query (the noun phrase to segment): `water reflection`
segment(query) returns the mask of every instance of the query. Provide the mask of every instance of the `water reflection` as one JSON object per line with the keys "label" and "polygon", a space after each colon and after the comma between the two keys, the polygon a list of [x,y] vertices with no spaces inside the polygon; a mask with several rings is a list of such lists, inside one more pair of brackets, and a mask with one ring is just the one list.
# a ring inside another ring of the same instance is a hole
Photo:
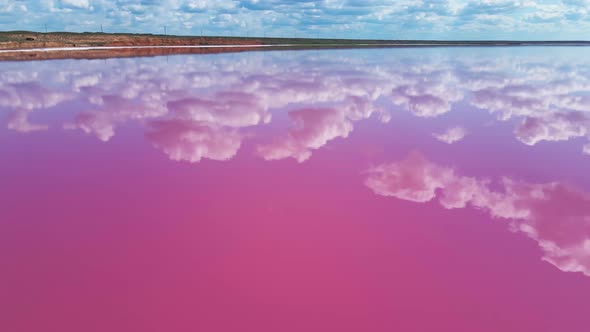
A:
{"label": "water reflection", "polygon": [[[115,327],[130,320],[119,314],[132,307],[141,331],[156,326],[142,317],[154,316],[162,330],[194,324],[197,330],[211,331],[227,320],[229,332],[246,322],[274,317],[267,330],[281,331],[289,324],[294,331],[309,330],[291,323],[308,316],[320,330],[374,331],[423,330],[478,331],[551,331],[555,325],[572,332],[590,324],[585,304],[590,296],[590,167],[588,130],[589,48],[485,48],[420,49],[336,50],[305,52],[273,52],[106,60],[102,61],[0,62],[0,259],[4,267],[0,281],[7,289],[8,316],[41,324],[71,322],[72,312],[82,312],[79,326],[99,314]],[[415,326],[425,315],[432,317],[423,329]]]}
{"label": "water reflection", "polygon": [[202,158],[206,158],[214,160],[229,160],[235,155],[240,147],[242,136],[234,129],[210,125],[202,122],[175,119],[171,120],[155,120],[150,123],[151,128],[146,135],[147,139],[152,142],[154,146],[167,154],[170,159],[177,161],[199,162]]}
{"label": "water reflection", "polygon": [[353,129],[353,122],[368,118],[374,113],[379,113],[381,122],[388,122],[390,118],[389,114],[383,110],[368,102],[365,98],[357,97],[350,97],[338,108],[310,108],[293,110],[288,113],[290,118],[295,124],[295,128],[291,129],[285,136],[275,139],[272,143],[258,146],[258,152],[265,160],[273,160],[291,157],[300,162],[307,160],[311,155],[312,150],[321,148],[331,140],[339,137],[346,138]]}
{"label": "water reflection", "polygon": [[[173,137],[179,140],[178,145],[186,145],[187,128],[207,128],[207,137],[189,141],[203,143],[212,139],[218,131],[233,132],[231,150],[239,146],[236,132],[241,128],[268,124],[276,111],[296,107],[288,113],[295,126],[287,133],[267,140],[257,148],[260,156],[268,160],[287,158],[303,161],[309,158],[312,150],[320,148],[335,138],[349,136],[355,121],[366,119],[376,112],[385,123],[390,118],[389,111],[402,109],[420,117],[434,118],[450,112],[464,103],[488,112],[501,121],[516,119],[514,134],[523,144],[534,145],[542,141],[561,141],[589,135],[590,121],[588,106],[590,100],[589,63],[557,55],[537,56],[484,53],[477,59],[467,52],[457,51],[453,56],[437,53],[418,57],[400,52],[386,58],[365,53],[360,56],[344,53],[334,56],[318,53],[281,54],[277,53],[257,54],[235,58],[227,56],[203,57],[178,57],[170,64],[157,58],[109,60],[108,66],[101,61],[84,61],[84,67],[73,61],[56,61],[52,67],[34,64],[24,70],[21,64],[2,63],[4,69],[0,78],[0,109],[7,113],[7,128],[23,132],[46,130],[49,125],[29,121],[31,114],[58,106],[63,107],[76,103],[77,110],[71,119],[62,125],[65,129],[77,129],[106,142],[114,136],[118,126],[135,120],[143,123],[154,145],[169,152]],[[463,139],[468,130],[464,125],[456,125],[444,132],[434,133],[435,138],[447,143],[452,143]],[[175,160],[197,161],[201,158],[184,156],[174,152]],[[176,123],[165,126],[167,135],[153,135],[161,129],[162,123]],[[215,159],[226,159],[235,153],[213,154]],[[581,150],[586,153],[590,150],[588,142]],[[170,134],[174,127],[180,130],[174,135]],[[154,142],[162,137],[166,137],[165,142]],[[210,158],[209,153],[203,153],[202,158]]]}
{"label": "water reflection", "polygon": [[49,129],[46,124],[34,124],[29,121],[29,115],[35,111],[48,109],[74,97],[71,93],[56,91],[43,87],[39,82],[33,81],[27,81],[30,79],[23,73],[17,73],[6,73],[1,77],[7,81],[0,83],[0,107],[8,109],[10,113],[7,120],[7,128],[21,132],[29,132]]}
{"label": "water reflection", "polygon": [[[420,203],[436,200],[444,207],[448,209],[465,208],[469,206],[486,211],[491,217],[510,221],[511,229],[525,234],[536,241],[543,252],[543,259],[563,271],[581,272],[590,277],[590,194],[566,184],[558,182],[535,184],[515,180],[509,177],[504,177],[496,184],[490,180],[462,175],[450,167],[442,166],[430,161],[418,153],[413,153],[402,161],[378,165],[369,170],[365,183],[375,194]],[[495,184],[500,190],[492,189]]]}
{"label": "water reflection", "polygon": [[[376,114],[384,123],[390,119],[389,111],[406,110],[419,117],[436,118],[466,105],[489,112],[499,121],[516,120],[514,134],[523,144],[534,145],[542,141],[561,141],[589,135],[590,63],[561,54],[541,56],[522,54],[483,52],[476,57],[465,51],[455,51],[451,54],[432,52],[421,56],[401,51],[389,51],[388,56],[366,52],[359,56],[353,52],[332,54],[315,52],[252,54],[247,56],[177,57],[170,63],[159,58],[110,60],[106,66],[102,61],[83,61],[55,61],[51,67],[35,63],[24,68],[22,63],[4,63],[0,83],[0,109],[7,113],[7,128],[23,132],[47,130],[49,125],[30,121],[31,114],[56,107],[76,107],[76,113],[61,127],[80,130],[106,142],[114,136],[119,126],[132,121],[142,123],[151,142],[176,160],[199,161],[202,157],[223,160],[234,155],[239,147],[239,129],[271,123],[274,113],[289,108],[289,116],[295,125],[286,134],[268,138],[257,149],[260,156],[268,160],[293,158],[301,162],[309,158],[312,150],[321,148],[334,138],[346,138],[353,129],[353,123]],[[463,139],[469,130],[464,124],[457,124],[446,131],[432,134],[437,139],[450,144]],[[222,142],[225,153],[169,153],[175,151],[203,150],[203,144],[211,146],[215,137],[223,137],[222,133],[230,133],[232,143]],[[587,154],[590,150],[589,143],[580,149]],[[153,134],[164,130],[167,134]]]}
{"label": "water reflection", "polygon": [[464,128],[460,126],[455,126],[457,127],[453,127],[446,129],[444,132],[440,133],[436,133],[432,135],[436,138],[436,139],[440,141],[448,144],[452,144],[461,140],[464,139],[467,134],[467,130]]}

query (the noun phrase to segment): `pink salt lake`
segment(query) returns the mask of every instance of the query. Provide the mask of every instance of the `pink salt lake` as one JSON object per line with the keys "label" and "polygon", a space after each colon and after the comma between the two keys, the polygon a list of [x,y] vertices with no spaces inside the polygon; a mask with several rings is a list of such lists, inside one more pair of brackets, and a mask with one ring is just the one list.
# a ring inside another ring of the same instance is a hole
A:
{"label": "pink salt lake", "polygon": [[68,60],[0,63],[0,331],[169,331],[509,331],[586,332],[590,321],[590,48],[442,48],[256,52],[231,54],[96,60]]}

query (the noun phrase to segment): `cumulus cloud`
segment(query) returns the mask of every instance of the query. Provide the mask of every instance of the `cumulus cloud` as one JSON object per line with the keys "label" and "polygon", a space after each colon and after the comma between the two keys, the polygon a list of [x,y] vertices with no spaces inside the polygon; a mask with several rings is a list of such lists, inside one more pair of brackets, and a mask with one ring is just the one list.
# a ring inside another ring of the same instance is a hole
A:
{"label": "cumulus cloud", "polygon": [[229,129],[221,127],[211,126],[204,123],[177,120],[158,120],[152,121],[150,125],[151,130],[146,133],[146,137],[157,148],[165,152],[172,160],[179,161],[187,161],[192,163],[199,162],[203,158],[222,161],[231,159],[237,152],[240,147],[242,136],[234,129]]}
{"label": "cumulus cloud", "polygon": [[390,196],[414,202],[427,202],[431,200],[435,197],[436,190],[444,186],[451,181],[454,176],[453,170],[437,167],[434,165],[426,164],[420,155],[414,154],[400,163],[384,164],[371,168],[369,172],[370,176],[366,179],[365,184],[369,187],[377,194],[383,196]]}
{"label": "cumulus cloud", "polygon": [[[342,58],[340,62],[327,65],[324,58],[318,59],[308,55],[307,61],[291,63],[295,68],[276,65],[285,60],[271,59],[268,63],[259,61],[268,57],[256,56],[237,59],[230,56],[202,59],[190,58],[189,63],[164,63],[155,59],[125,59],[114,61],[112,67],[106,68],[97,61],[89,61],[83,70],[69,68],[67,61],[61,63],[60,74],[48,79],[51,73],[44,68],[31,79],[38,85],[42,82],[49,87],[75,97],[77,105],[74,117],[63,124],[64,129],[80,130],[108,143],[115,135],[118,127],[134,121],[144,125],[156,120],[174,120],[209,128],[207,135],[214,138],[213,132],[223,131],[234,132],[269,123],[273,113],[288,107],[297,107],[290,113],[296,127],[285,136],[267,139],[258,150],[261,156],[270,159],[294,158],[300,161],[309,158],[312,150],[318,149],[336,137],[346,137],[352,130],[354,122],[366,119],[376,114],[381,122],[388,122],[391,115],[375,102],[399,80],[387,79],[388,73],[376,70],[380,67],[358,63],[358,69],[351,70],[348,65],[357,59]],[[6,82],[24,80],[26,76],[12,72],[6,75]],[[29,94],[21,102],[43,105],[35,94]],[[328,102],[333,109],[327,110],[314,106]],[[175,159],[197,161],[201,159],[192,157]],[[6,106],[19,106],[13,101]],[[167,135],[179,139],[183,135]],[[318,66],[306,67],[316,61]],[[208,158],[208,153],[201,158]]]}
{"label": "cumulus cloud", "polygon": [[89,8],[90,6],[89,0],[61,0],[61,4],[64,6],[70,6],[78,8]]}
{"label": "cumulus cloud", "polygon": [[397,86],[392,89],[391,98],[394,104],[403,106],[416,115],[422,117],[435,117],[441,115],[450,111],[454,103],[463,99],[463,91],[454,87],[458,82],[457,78],[452,71],[446,71],[447,64],[441,64],[440,68],[434,68],[426,66],[422,68],[418,67],[406,73],[402,72],[401,81],[405,83]]}
{"label": "cumulus cloud", "polygon": [[189,119],[193,121],[201,121],[214,123],[220,125],[239,127],[252,126],[262,122],[268,123],[270,120],[270,115],[265,107],[255,95],[239,92],[221,92],[217,93],[210,99],[202,99],[193,97],[170,101],[167,105],[169,110],[179,117],[185,119]]}
{"label": "cumulus cloud", "polygon": [[67,100],[72,98],[72,95],[67,93],[48,89],[36,82],[27,82],[23,83],[4,84],[0,85],[0,94],[2,94],[2,98],[0,98],[0,106],[31,111],[38,109],[46,109],[57,105]]}
{"label": "cumulus cloud", "polygon": [[[269,124],[275,115],[287,111],[294,125],[286,133],[260,138],[257,150],[260,156],[270,160],[292,158],[301,161],[307,160],[314,152],[335,139],[348,137],[353,130],[356,122],[375,117],[384,122],[391,120],[391,112],[409,112],[418,117],[445,122],[448,114],[469,105],[489,113],[507,126],[514,126],[514,134],[519,141],[532,146],[542,141],[588,140],[590,136],[590,115],[588,107],[590,88],[590,68],[584,60],[564,51],[554,55],[497,55],[496,51],[478,51],[478,58],[456,50],[452,57],[440,52],[426,52],[419,57],[404,50],[395,50],[397,56],[384,59],[380,56],[352,56],[344,52],[320,53],[251,53],[246,56],[220,55],[213,57],[180,57],[166,63],[159,58],[124,59],[112,60],[108,67],[101,61],[86,61],[83,67],[73,66],[71,61],[55,62],[51,68],[40,65],[25,69],[15,63],[4,63],[0,72],[0,110],[10,113],[8,128],[25,132],[45,129],[45,125],[29,121],[30,114],[71,101],[76,104],[76,112],[62,127],[80,130],[106,142],[115,136],[119,126],[135,123],[145,127],[151,120],[172,119],[202,123],[212,127],[245,132],[254,127]],[[437,139],[447,143],[458,142],[469,130],[464,125],[459,125],[434,134]]]}
{"label": "cumulus cloud", "polygon": [[[179,0],[145,1],[109,0],[96,1],[80,0],[35,1],[31,0],[10,1],[0,0],[0,27],[5,30],[16,29],[40,30],[43,23],[47,23],[53,31],[97,31],[101,23],[109,31],[116,31],[161,33],[165,24],[172,33],[199,35],[203,28],[207,34],[227,35],[232,34],[248,35],[272,33],[278,36],[284,35],[315,36],[319,33],[326,37],[369,38],[402,38],[495,39],[509,32],[513,38],[527,39],[583,38],[589,24],[590,6],[587,1],[458,1],[450,0],[396,1],[381,0],[361,1],[303,1],[281,0],[264,1],[242,0]],[[17,15],[28,11],[26,18]]]}
{"label": "cumulus cloud", "polygon": [[460,126],[459,126],[449,128],[448,129],[441,133],[436,133],[432,135],[436,138],[436,139],[440,141],[448,144],[452,144],[461,140],[467,135],[467,130],[464,128]]}
{"label": "cumulus cloud", "polygon": [[295,158],[298,162],[302,162],[308,159],[311,155],[311,150],[317,149],[321,147],[331,140],[338,137],[347,137],[353,128],[352,123],[343,112],[333,109],[302,109],[289,112],[289,115],[296,124],[296,128],[292,130],[284,137],[276,140],[272,143],[258,147],[258,152],[265,160],[273,160],[282,159],[290,157]]}
{"label": "cumulus cloud", "polygon": [[552,112],[544,116],[532,117],[525,118],[516,130],[516,135],[519,140],[528,145],[534,145],[541,141],[558,141],[567,140],[571,138],[586,136],[590,131],[590,114],[586,114],[576,111],[571,111],[567,112],[563,111],[561,112]]}
{"label": "cumulus cloud", "polygon": [[566,141],[573,138],[590,136],[590,114],[588,109],[590,84],[587,74],[587,64],[574,58],[560,59],[548,56],[520,63],[515,59],[496,60],[478,64],[465,64],[461,70],[461,83],[471,90],[471,104],[496,116],[499,120],[506,121],[514,119],[519,122],[514,131],[517,139],[523,143],[531,146],[543,141]]}
{"label": "cumulus cloud", "polygon": [[514,180],[508,177],[503,178],[499,184],[500,190],[494,190],[490,180],[460,175],[454,169],[436,164],[416,153],[401,161],[379,165],[369,169],[365,184],[376,194],[421,203],[437,200],[443,207],[450,209],[470,206],[486,211],[494,218],[509,221],[511,229],[521,232],[537,242],[543,253],[543,259],[563,271],[570,272],[580,272],[590,277],[590,195],[566,184],[558,182],[535,184]]}
{"label": "cumulus cloud", "polygon": [[11,114],[8,117],[7,124],[7,128],[21,132],[28,132],[44,130],[48,129],[48,126],[44,124],[34,124],[30,122],[29,117],[34,111],[48,109],[73,98],[72,94],[60,91],[54,91],[46,88],[35,82],[31,82],[25,79],[26,75],[7,75],[7,83],[0,81],[0,106],[11,110]]}
{"label": "cumulus cloud", "polygon": [[162,102],[154,101],[149,96],[146,101],[139,96],[136,98],[126,98],[123,96],[107,94],[101,95],[97,95],[95,90],[91,89],[86,97],[93,103],[90,107],[94,109],[76,113],[74,121],[64,124],[64,128],[69,129],[80,129],[89,134],[92,134],[104,142],[108,141],[115,135],[115,127],[130,120],[137,120],[153,118],[164,115],[167,112]]}
{"label": "cumulus cloud", "polygon": [[20,132],[25,133],[37,131],[48,130],[49,126],[45,124],[35,124],[30,122],[28,116],[30,112],[25,109],[20,109],[11,113],[8,118],[7,123],[7,128]]}
{"label": "cumulus cloud", "polygon": [[339,137],[346,138],[352,131],[354,122],[369,118],[373,114],[378,114],[380,122],[389,122],[390,114],[374,104],[368,97],[348,96],[343,100],[334,102],[336,108],[309,108],[290,111],[289,116],[295,124],[295,128],[291,129],[287,135],[276,139],[271,143],[259,145],[257,148],[258,154],[267,160],[275,160],[289,158],[295,158],[299,163],[311,158],[312,150],[319,149],[330,141]]}

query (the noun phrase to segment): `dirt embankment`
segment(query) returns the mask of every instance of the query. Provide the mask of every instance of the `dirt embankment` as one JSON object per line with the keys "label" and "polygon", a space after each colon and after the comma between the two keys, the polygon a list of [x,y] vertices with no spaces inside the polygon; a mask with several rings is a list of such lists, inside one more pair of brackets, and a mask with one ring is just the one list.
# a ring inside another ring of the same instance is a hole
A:
{"label": "dirt embankment", "polygon": [[211,49],[183,48],[179,46],[220,45],[259,45],[263,43],[253,38],[211,37],[186,37],[180,36],[117,34],[89,33],[52,33],[16,32],[0,32],[0,50],[14,50],[44,48],[80,47],[125,46],[166,46],[170,48],[91,50],[77,50],[42,52],[6,52],[0,53],[0,60],[23,60],[77,58],[98,58],[144,56],[150,56],[191,53],[213,53],[235,51],[246,51],[254,48],[241,47],[237,48],[226,47]]}
{"label": "dirt embankment", "polygon": [[[477,47],[536,46],[590,46],[590,41],[520,41],[482,40],[464,41],[442,40],[379,40],[333,39],[254,37],[211,37],[177,36],[144,34],[70,33],[40,33],[24,31],[0,32],[0,60],[15,61],[22,60],[80,58],[96,58],[150,56],[177,54],[212,53],[244,51],[256,49],[255,45],[277,46],[284,50],[289,49],[302,49],[368,47],[464,47],[473,46]],[[49,52],[37,51],[18,52],[15,50],[32,49],[39,48],[70,48],[70,50],[54,51]],[[125,46],[131,47],[140,46],[154,48],[116,49],[82,49],[90,47],[110,47]],[[227,46],[212,48],[191,48],[183,46],[208,46],[206,45]],[[274,49],[265,46],[265,50]],[[160,46],[166,46],[166,48],[156,48]]]}
{"label": "dirt embankment", "polygon": [[5,32],[0,34],[0,50],[58,47],[81,47],[104,46],[177,46],[200,45],[243,45],[262,44],[254,38],[210,37],[193,37],[135,34],[115,34],[93,33],[52,33],[16,32]]}
{"label": "dirt embankment", "polygon": [[0,61],[15,61],[38,60],[67,59],[103,59],[112,58],[135,57],[160,56],[182,54],[209,54],[216,53],[239,52],[257,50],[261,49],[256,47],[227,47],[205,48],[152,48],[130,49],[91,50],[69,51],[35,52],[16,52],[0,53]]}

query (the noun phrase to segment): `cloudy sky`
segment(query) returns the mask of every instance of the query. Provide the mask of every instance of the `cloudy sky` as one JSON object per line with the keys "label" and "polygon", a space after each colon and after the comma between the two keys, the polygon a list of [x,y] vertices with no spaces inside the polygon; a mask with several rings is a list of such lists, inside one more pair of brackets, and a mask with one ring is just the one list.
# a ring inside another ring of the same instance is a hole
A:
{"label": "cloudy sky", "polygon": [[0,30],[25,30],[44,31],[46,24],[49,31],[99,31],[102,23],[105,32],[139,32],[162,33],[166,25],[168,33],[183,35],[239,35],[360,38],[447,39],[590,39],[590,0],[422,0],[323,0],[319,1],[301,0],[160,0],[0,0]]}

